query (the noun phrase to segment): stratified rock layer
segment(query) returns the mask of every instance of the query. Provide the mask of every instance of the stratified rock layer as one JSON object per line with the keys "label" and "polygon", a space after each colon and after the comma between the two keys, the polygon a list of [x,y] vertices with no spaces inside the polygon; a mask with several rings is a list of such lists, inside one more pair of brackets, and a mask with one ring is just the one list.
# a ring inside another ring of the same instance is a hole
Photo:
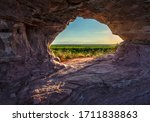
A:
{"label": "stratified rock layer", "polygon": [[[144,69],[145,68],[150,67],[150,58],[149,54],[150,50],[150,8],[150,0],[82,0],[16,0],[1,0],[0,5],[0,87],[2,94],[0,97],[4,99],[3,96],[17,97],[17,102],[13,103],[16,104],[26,103],[24,98],[21,99],[20,96],[25,96],[22,94],[29,90],[28,88],[23,91],[25,92],[19,91],[22,89],[30,82],[47,76],[54,73],[59,70],[66,67],[66,66],[59,63],[56,58],[53,54],[48,48],[48,47],[59,33],[64,30],[66,26],[78,16],[86,18],[92,18],[97,20],[102,23],[106,24],[111,29],[113,33],[120,36],[125,41],[119,48],[114,56],[109,56],[103,59],[110,59],[113,63],[110,67],[114,65],[122,67],[136,67]],[[37,99],[35,103],[40,104],[45,103]],[[121,74],[116,75],[118,73],[109,76],[113,77],[117,77]],[[29,98],[32,99],[34,95],[30,94]],[[128,79],[130,71],[126,77]],[[70,99],[68,103],[72,102]],[[41,100],[41,97],[37,98]],[[56,101],[51,103],[57,103]]]}

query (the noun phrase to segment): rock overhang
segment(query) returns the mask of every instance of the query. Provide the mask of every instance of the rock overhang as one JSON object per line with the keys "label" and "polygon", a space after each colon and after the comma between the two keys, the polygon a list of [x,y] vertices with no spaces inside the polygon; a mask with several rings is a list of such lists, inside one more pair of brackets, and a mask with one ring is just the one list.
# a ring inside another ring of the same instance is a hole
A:
{"label": "rock overhang", "polygon": [[138,0],[132,0],[128,1],[124,0],[116,1],[118,0],[85,0],[76,0],[78,1],[72,0],[60,0],[62,1],[54,0],[46,0],[42,1],[36,0],[32,1],[26,0],[18,1],[14,1],[10,0],[6,1],[3,0],[1,3],[1,10],[0,14],[2,18],[14,21],[18,21],[26,24],[32,26],[36,26],[40,28],[50,28],[55,31],[57,27],[59,31],[60,31],[65,28],[68,23],[78,16],[81,16],[87,18],[93,18],[103,23],[108,25],[114,34],[116,34],[123,38],[123,40],[131,40],[135,39],[138,40],[142,40],[149,39],[149,10],[150,12],[149,7],[150,6],[148,1]]}
{"label": "rock overhang", "polygon": [[[9,66],[11,64],[12,58],[19,59],[16,57],[21,57],[23,61],[20,65],[27,68],[18,72],[31,71],[38,67],[42,72],[44,69],[48,69],[52,70],[57,63],[53,60],[55,57],[52,53],[47,47],[47,45],[51,44],[57,35],[64,30],[66,26],[78,16],[95,19],[100,22],[106,24],[111,29],[112,33],[120,36],[125,41],[128,46],[132,44],[127,42],[134,42],[136,47],[137,44],[141,45],[142,44],[149,45],[150,37],[150,24],[149,22],[150,18],[149,14],[150,10],[150,2],[146,0],[119,0],[121,1],[115,0],[56,0],[21,0],[1,0],[0,7],[0,22],[1,20],[0,29],[0,34],[1,42],[4,46],[1,46],[0,57],[3,61],[5,57],[8,64],[8,68],[10,71],[12,66]],[[124,59],[126,53],[128,54],[128,51],[135,52],[136,55],[138,52],[129,48],[126,48],[126,46],[120,46],[129,50],[125,52],[125,49],[121,49],[121,51],[116,53],[117,60]],[[140,48],[133,48],[141,52],[145,53],[148,48],[144,49],[144,45]],[[17,60],[16,61],[14,67],[17,67]],[[130,55],[127,55],[129,60],[130,59]],[[16,70],[20,70],[18,67]],[[135,58],[134,60],[139,60]]]}
{"label": "rock overhang", "polygon": [[[150,18],[149,14],[150,10],[150,0],[31,0],[1,0],[0,5],[0,100],[1,98],[0,104],[59,104],[57,103],[66,104],[92,104],[90,103],[99,104],[136,104],[140,103],[149,104],[149,87],[150,49]],[[50,45],[57,35],[62,31],[63,31],[69,22],[74,21],[77,16],[95,19],[102,23],[106,24],[114,34],[119,35],[124,41],[119,47],[115,55],[110,55],[92,62],[88,67],[83,68],[83,71],[75,68],[71,69],[70,67],[64,68],[65,66],[57,62],[57,59],[46,45]],[[60,87],[64,88],[63,93],[58,95],[56,91],[52,91],[51,86],[57,87],[57,82],[64,85],[58,85]],[[96,101],[94,102],[89,95],[87,91],[88,89],[92,94]],[[81,92],[84,97],[83,101],[80,100]],[[92,69],[96,73],[92,74]],[[110,84],[106,84],[108,80]],[[108,97],[111,93],[112,97]],[[41,89],[40,92],[37,88]]]}

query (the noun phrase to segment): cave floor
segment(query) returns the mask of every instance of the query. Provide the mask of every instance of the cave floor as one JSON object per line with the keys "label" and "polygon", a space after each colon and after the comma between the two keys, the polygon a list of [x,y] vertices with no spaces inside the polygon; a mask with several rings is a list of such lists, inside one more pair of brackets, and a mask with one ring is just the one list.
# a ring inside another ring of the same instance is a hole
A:
{"label": "cave floor", "polygon": [[69,65],[65,68],[58,71],[52,74],[44,76],[44,77],[28,81],[16,92],[13,94],[13,91],[11,91],[11,95],[9,99],[3,98],[3,104],[49,104],[53,105],[54,104],[59,105],[63,104],[68,105],[92,105],[90,104],[99,105],[115,105],[117,104],[122,105],[126,105],[133,104],[131,105],[142,104],[150,104],[150,69],[141,67],[122,66],[114,63],[111,59],[107,60],[107,59],[100,58],[98,59],[92,59],[78,63],[74,63],[77,65]]}
{"label": "cave floor", "polygon": [[[150,69],[146,68],[123,66],[118,65],[114,64],[112,60],[94,59],[78,64],[78,66],[69,66],[64,69],[60,70],[59,71],[44,78],[36,80],[32,82],[24,89],[28,89],[29,96],[31,96],[33,103],[31,104],[78,104],[78,105],[82,104],[86,105],[87,104],[150,104],[150,88],[149,90],[150,84]],[[22,100],[24,96],[21,96],[20,99]]]}
{"label": "cave floor", "polygon": [[61,63],[68,65],[73,65],[75,67],[81,65],[82,65],[91,61],[95,59],[94,57],[88,57],[84,58],[78,58],[70,59]]}

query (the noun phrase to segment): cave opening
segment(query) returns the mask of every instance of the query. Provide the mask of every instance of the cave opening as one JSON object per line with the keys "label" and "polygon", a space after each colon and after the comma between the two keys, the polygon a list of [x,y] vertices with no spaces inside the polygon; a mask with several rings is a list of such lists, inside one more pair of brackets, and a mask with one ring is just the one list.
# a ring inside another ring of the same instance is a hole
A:
{"label": "cave opening", "polygon": [[69,24],[64,31],[61,32],[55,39],[51,45],[51,49],[56,56],[59,57],[61,62],[65,62],[72,59],[78,62],[78,61],[82,60],[84,61],[105,55],[106,54],[115,52],[115,49],[116,51],[118,45],[123,41],[119,36],[112,34],[111,30],[110,29],[107,25],[101,23],[94,19],[85,19],[81,17],[77,17],[74,21],[69,23]]}

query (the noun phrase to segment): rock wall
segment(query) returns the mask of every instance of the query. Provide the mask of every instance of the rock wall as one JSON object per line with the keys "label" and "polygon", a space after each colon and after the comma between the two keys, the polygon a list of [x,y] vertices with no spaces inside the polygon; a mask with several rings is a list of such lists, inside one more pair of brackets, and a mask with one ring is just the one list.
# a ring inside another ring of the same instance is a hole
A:
{"label": "rock wall", "polygon": [[[40,75],[48,72],[52,72],[60,68],[64,67],[55,61],[55,57],[47,47],[55,38],[60,32],[64,30],[66,26],[78,16],[81,16],[85,18],[92,18],[97,20],[109,26],[113,33],[119,35],[122,39],[126,41],[118,50],[116,54],[115,60],[124,65],[128,62],[128,64],[136,62],[136,64],[138,63],[137,58],[142,60],[142,64],[146,64],[150,62],[148,61],[145,62],[145,57],[149,59],[149,46],[144,45],[149,45],[150,37],[150,18],[149,14],[150,10],[150,0],[85,0],[22,0],[1,0],[0,7],[0,80],[2,83],[7,81],[8,82],[14,81],[26,77],[30,77],[36,74]],[[136,43],[134,45],[127,42],[131,41],[132,42],[139,42],[143,46],[136,46]],[[145,55],[139,57],[137,52],[140,52],[140,55]],[[122,56],[125,60],[120,60]]]}

